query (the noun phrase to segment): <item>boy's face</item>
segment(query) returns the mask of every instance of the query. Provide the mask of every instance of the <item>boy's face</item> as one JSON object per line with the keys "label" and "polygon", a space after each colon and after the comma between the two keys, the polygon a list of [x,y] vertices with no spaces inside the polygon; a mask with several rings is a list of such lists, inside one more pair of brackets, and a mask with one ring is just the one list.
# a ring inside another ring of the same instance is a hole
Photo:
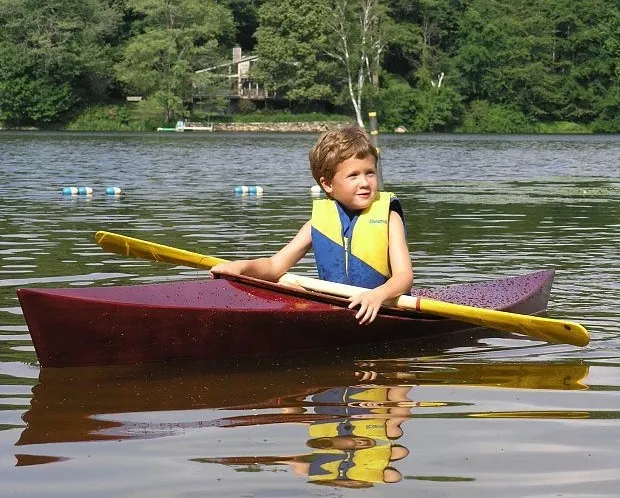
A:
{"label": "boy's face", "polygon": [[326,180],[323,176],[320,180],[321,185],[327,194],[333,199],[338,201],[350,210],[362,210],[370,206],[375,198],[378,187],[378,183],[376,169],[373,156],[362,159],[352,157],[344,161],[337,165],[334,177],[330,180]]}

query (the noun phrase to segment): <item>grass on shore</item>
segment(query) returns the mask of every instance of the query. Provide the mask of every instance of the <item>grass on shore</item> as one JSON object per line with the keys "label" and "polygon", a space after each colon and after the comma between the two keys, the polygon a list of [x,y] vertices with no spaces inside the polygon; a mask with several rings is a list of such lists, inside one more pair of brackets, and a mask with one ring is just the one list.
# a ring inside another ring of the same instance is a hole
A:
{"label": "grass on shore", "polygon": [[538,126],[538,133],[545,134],[589,134],[593,133],[592,129],[586,125],[572,122],[560,121],[561,122],[545,123],[540,123]]}
{"label": "grass on shore", "polygon": [[[161,109],[155,109],[145,101],[136,104],[99,106],[86,109],[66,125],[65,129],[72,131],[154,131],[159,127],[174,127],[177,120],[166,122]],[[284,122],[288,123],[295,122],[338,121],[351,121],[352,117],[338,114],[306,113],[297,114],[288,112],[255,112],[246,114],[238,114],[227,116],[210,115],[203,113],[197,113],[187,117],[185,121],[194,122],[233,123],[247,123],[254,122],[269,123]]]}

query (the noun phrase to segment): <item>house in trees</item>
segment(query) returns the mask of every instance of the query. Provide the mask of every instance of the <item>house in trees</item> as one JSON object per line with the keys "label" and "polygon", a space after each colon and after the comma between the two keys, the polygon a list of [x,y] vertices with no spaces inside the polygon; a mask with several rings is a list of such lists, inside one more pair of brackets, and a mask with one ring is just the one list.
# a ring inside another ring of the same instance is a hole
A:
{"label": "house in trees", "polygon": [[276,94],[267,92],[260,84],[252,79],[251,74],[252,67],[258,59],[258,55],[243,55],[241,47],[235,46],[232,52],[232,60],[210,67],[196,71],[193,100],[194,104],[199,105],[203,101],[219,97],[227,99],[231,110],[235,110],[240,107],[241,102],[252,102],[254,106],[263,107],[265,101],[278,99]]}

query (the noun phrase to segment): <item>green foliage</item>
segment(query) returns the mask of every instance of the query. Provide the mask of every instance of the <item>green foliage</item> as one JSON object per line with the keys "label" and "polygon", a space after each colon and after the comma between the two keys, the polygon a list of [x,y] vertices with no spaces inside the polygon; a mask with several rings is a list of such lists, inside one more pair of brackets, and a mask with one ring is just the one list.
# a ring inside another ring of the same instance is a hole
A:
{"label": "green foliage", "polygon": [[264,0],[223,0],[222,3],[229,8],[232,12],[236,27],[236,42],[241,47],[244,52],[253,50],[255,45],[254,33],[258,27],[258,9]]}
{"label": "green foliage", "polygon": [[135,27],[140,30],[128,42],[123,50],[122,59],[115,67],[117,77],[130,92],[145,96],[151,96],[164,107],[166,120],[183,114],[183,102],[192,99],[192,79],[195,71],[213,64],[218,58],[218,49],[220,40],[225,40],[233,30],[233,21],[231,11],[212,0],[183,0],[172,3],[165,0],[127,0],[127,6],[141,16]]}
{"label": "green foliage", "polygon": [[351,106],[356,114],[358,123],[362,125],[362,105],[365,84],[378,78],[382,54],[387,41],[388,31],[383,25],[391,26],[384,3],[378,0],[351,1],[347,0],[266,0],[259,10],[259,27],[256,33],[259,61],[252,75],[271,91],[297,102],[307,102],[321,100]]}
{"label": "green foliage", "polygon": [[448,60],[447,53],[452,50],[457,29],[457,24],[462,2],[456,2],[452,0],[391,0],[387,2],[393,24],[389,27],[388,50],[385,56],[385,70],[414,80],[416,73],[420,70],[438,73],[445,71]]}
{"label": "green foliage", "polygon": [[122,106],[112,105],[113,106],[92,107],[87,109],[80,114],[66,126],[66,130],[77,131],[123,131],[134,130],[130,125],[130,111],[126,106]]}
{"label": "green foliage", "polygon": [[12,127],[39,125],[47,125],[57,120],[61,114],[68,112],[76,102],[76,100],[70,85],[60,83],[53,85],[48,81],[41,79],[32,80],[23,76],[9,80],[0,81],[0,117],[5,124]]}
{"label": "green foliage", "polygon": [[491,104],[485,101],[474,101],[469,105],[464,114],[461,126],[458,129],[459,132],[470,133],[530,133],[536,130],[535,126],[521,111],[509,106],[497,104]]}
{"label": "green foliage", "polygon": [[[146,99],[134,104],[131,104],[127,106],[130,110],[130,124],[134,130],[156,130],[156,128],[162,126],[162,118],[164,115],[164,110],[159,102],[155,99]],[[174,120],[167,123],[174,125],[177,120]]]}
{"label": "green foliage", "polygon": [[454,59],[457,69],[465,77],[462,85],[464,96],[470,101],[485,100],[491,103],[516,107],[532,120],[589,122],[597,118],[597,108],[617,75],[620,38],[620,8],[605,0],[514,0],[508,3],[495,0],[472,0],[459,20],[459,40]]}
{"label": "green foliage", "polygon": [[[252,78],[277,98],[272,106],[294,110],[328,109],[365,116],[366,107],[378,110],[380,127],[390,130],[402,125],[411,131],[525,132],[580,133],[589,132],[620,133],[620,4],[606,0],[322,0],[48,0],[0,0],[0,122],[7,127],[57,127],[71,120],[70,129],[150,129],[193,112],[212,117],[227,110],[231,90],[229,78],[196,71],[228,63],[232,46],[237,44],[259,56],[258,64],[252,67]],[[146,97],[141,104],[129,106],[129,117],[123,115],[125,106],[105,106],[129,94]],[[359,15],[364,4],[375,17],[364,37]],[[270,113],[242,106],[239,112],[271,119]],[[347,39],[348,62],[337,59],[345,55],[341,41]],[[441,87],[436,84],[441,73],[445,74]]]}
{"label": "green foliage", "polygon": [[600,133],[620,133],[620,81],[612,87],[607,94],[601,101],[598,110],[598,117],[593,123],[593,131]]}
{"label": "green foliage", "polygon": [[227,112],[230,104],[228,98],[230,94],[230,80],[227,78],[223,78],[213,73],[204,71],[193,75],[192,80],[192,85],[194,98],[194,102],[191,108],[192,113],[200,112],[209,117]]}
{"label": "green foliage", "polygon": [[251,114],[255,113],[256,109],[256,104],[250,100],[247,100],[243,99],[238,102],[237,111],[240,114]]}
{"label": "green foliage", "polygon": [[404,78],[393,76],[386,76],[381,87],[374,99],[370,102],[370,106],[377,111],[377,119],[381,128],[387,131],[392,131],[399,126],[404,126],[409,129],[412,125],[415,118],[415,99],[413,94],[413,90]]}
{"label": "green foliage", "polygon": [[457,123],[460,115],[461,103],[461,97],[455,89],[443,82],[442,86],[438,86],[438,80],[433,81],[436,86],[431,85],[431,78],[424,72],[425,78],[418,87],[412,88],[404,79],[392,78],[386,80],[386,88],[380,90],[374,104],[378,111],[378,120],[382,127],[390,131],[399,126],[404,126],[408,131],[421,132],[446,131],[451,130]]}
{"label": "green foliage", "polygon": [[89,107],[83,110],[71,121],[67,124],[66,129],[72,131],[153,131],[162,124],[163,106],[154,99],[131,104],[94,106]]}
{"label": "green foliage", "polygon": [[559,88],[563,96],[563,108],[555,115],[556,119],[566,119],[587,123],[599,119],[601,110],[608,104],[607,98],[612,86],[617,85],[620,74],[620,4],[601,0],[582,0],[578,2],[567,0],[562,0],[555,3],[550,3],[547,8],[555,30],[554,41],[557,45],[556,70],[561,76]]}
{"label": "green foliage", "polygon": [[592,131],[590,126],[573,122],[559,121],[561,122],[539,123],[536,129],[536,133],[555,134],[584,134],[593,132]]}
{"label": "green foliage", "polygon": [[476,83],[465,89],[466,96],[474,100],[485,100],[498,104],[517,107],[527,114],[542,119],[548,118],[551,112],[561,104],[561,99],[555,90],[558,77],[552,72],[553,44],[552,27],[544,15],[537,9],[532,9],[531,2],[518,0],[508,3],[491,0],[474,0],[462,16],[459,28],[462,39],[456,61],[457,67],[467,80]]}
{"label": "green foliage", "polygon": [[620,116],[612,119],[598,119],[593,123],[592,127],[592,131],[596,133],[613,133],[615,134],[620,133]]}
{"label": "green foliage", "polygon": [[326,55],[328,46],[327,27],[324,15],[326,2],[322,0],[266,0],[259,10],[259,26],[255,34],[257,42],[256,50],[259,60],[252,76],[262,83],[270,92],[287,96],[290,100],[303,102],[332,99],[335,95],[334,80],[337,73],[336,63]]}
{"label": "green foliage", "polygon": [[432,79],[429,74],[421,73],[422,80],[414,93],[415,116],[413,126],[413,131],[425,132],[448,131],[454,127],[458,121],[461,107],[461,96],[448,82],[440,78]]}
{"label": "green foliage", "polygon": [[[65,128],[71,131],[153,131],[158,127],[167,124],[162,118],[163,110],[161,104],[152,99],[142,101],[138,103],[94,106],[85,109],[74,118]],[[319,121],[350,122],[351,117],[337,114],[311,113],[297,113],[277,111],[258,111],[227,116],[223,115],[215,115],[198,110],[186,116],[189,121],[228,122],[248,123],[253,122],[273,123],[282,122],[315,122]],[[167,123],[174,126],[175,120]]]}
{"label": "green foliage", "polygon": [[218,121],[240,122],[244,123],[257,122],[274,123],[279,122],[313,122],[322,121],[345,122],[350,122],[352,117],[338,114],[308,113],[304,113],[296,114],[288,112],[254,112],[256,113],[240,114],[235,115],[225,118],[221,117],[215,120]]}
{"label": "green foliage", "polygon": [[109,43],[114,37],[120,22],[120,14],[106,3],[96,0],[85,0],[78,2],[70,0],[56,0],[45,2],[30,0],[0,0],[0,106],[5,121],[12,126],[47,125],[63,118],[77,105],[103,98],[110,82],[112,51]]}

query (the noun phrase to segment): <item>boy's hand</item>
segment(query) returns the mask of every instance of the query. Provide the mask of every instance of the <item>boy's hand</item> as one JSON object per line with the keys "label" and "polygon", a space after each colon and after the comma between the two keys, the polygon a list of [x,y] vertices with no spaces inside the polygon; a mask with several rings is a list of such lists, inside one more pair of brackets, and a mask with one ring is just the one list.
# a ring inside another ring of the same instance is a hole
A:
{"label": "boy's hand", "polygon": [[347,308],[352,309],[359,305],[359,310],[355,316],[355,318],[359,320],[360,325],[369,324],[374,321],[384,300],[384,294],[378,289],[371,290],[368,290],[350,298],[351,302]]}
{"label": "boy's hand", "polygon": [[213,279],[214,277],[213,273],[218,273],[235,275],[239,275],[243,274],[243,261],[233,261],[231,262],[221,263],[216,265],[210,269],[210,274]]}

